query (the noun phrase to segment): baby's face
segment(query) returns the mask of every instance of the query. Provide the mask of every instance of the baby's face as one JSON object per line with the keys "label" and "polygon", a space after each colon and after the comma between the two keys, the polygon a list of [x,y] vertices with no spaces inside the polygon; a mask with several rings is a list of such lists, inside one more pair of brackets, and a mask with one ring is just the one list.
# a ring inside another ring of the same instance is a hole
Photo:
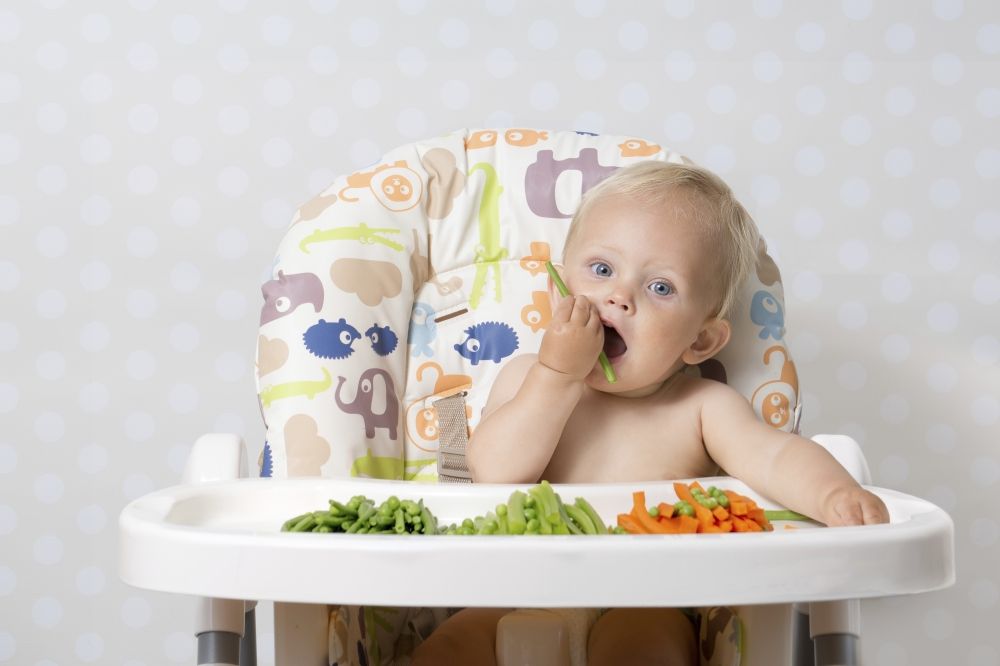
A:
{"label": "baby's face", "polygon": [[655,206],[639,203],[621,195],[613,195],[595,203],[580,224],[564,257],[564,277],[571,294],[588,296],[597,307],[605,327],[605,351],[619,380],[614,384],[608,383],[598,365],[587,378],[587,384],[601,391],[631,397],[647,396],[684,365],[684,352],[695,342],[705,322],[711,318],[716,304],[717,287],[712,280],[715,263],[711,249],[696,220],[691,219],[694,209],[683,192],[678,192],[679,205]]}

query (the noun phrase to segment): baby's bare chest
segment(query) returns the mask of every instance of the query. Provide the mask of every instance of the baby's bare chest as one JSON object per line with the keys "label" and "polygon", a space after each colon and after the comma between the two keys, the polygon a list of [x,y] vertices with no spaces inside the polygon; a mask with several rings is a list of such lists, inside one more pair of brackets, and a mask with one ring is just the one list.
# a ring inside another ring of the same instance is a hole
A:
{"label": "baby's bare chest", "polygon": [[717,467],[707,454],[703,443],[698,412],[685,405],[653,405],[629,401],[611,401],[592,400],[581,401],[570,417],[559,443],[543,476],[553,482],[621,482],[683,478],[716,474]]}

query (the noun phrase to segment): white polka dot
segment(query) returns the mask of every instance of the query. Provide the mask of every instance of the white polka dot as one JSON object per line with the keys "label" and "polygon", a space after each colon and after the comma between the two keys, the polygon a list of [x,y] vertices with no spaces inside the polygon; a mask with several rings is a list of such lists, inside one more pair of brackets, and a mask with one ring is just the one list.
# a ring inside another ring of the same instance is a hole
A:
{"label": "white polka dot", "polygon": [[[502,48],[494,48],[486,53],[485,68],[495,78],[507,78],[514,74],[517,66],[516,58],[508,49]],[[579,73],[579,54],[576,67]]]}
{"label": "white polka dot", "polygon": [[538,81],[530,88],[528,99],[530,105],[535,109],[543,111],[554,109],[559,102],[559,92],[557,87],[551,81]]}
{"label": "white polka dot", "polygon": [[20,399],[20,392],[17,386],[9,383],[4,382],[0,384],[0,413],[12,413],[16,408]]}
{"label": "white polka dot", "polygon": [[957,440],[957,434],[954,428],[948,424],[940,423],[936,423],[929,426],[925,435],[925,441],[927,448],[936,453],[944,455],[949,453],[954,450]]}
{"label": "white polka dot", "polygon": [[96,662],[102,658],[104,650],[104,640],[100,635],[92,632],[86,632],[78,636],[75,642],[75,655],[82,661],[87,663]]}
{"label": "white polka dot", "polygon": [[18,516],[14,509],[7,505],[0,504],[0,535],[7,535],[11,534],[16,530],[18,522]]}
{"label": "white polka dot", "polygon": [[909,402],[902,396],[898,394],[889,394],[883,398],[880,404],[880,413],[883,419],[888,423],[897,424],[903,423],[909,415],[910,411]]}
{"label": "white polka dot", "polygon": [[759,81],[766,83],[773,83],[779,80],[783,73],[784,65],[779,55],[771,51],[765,51],[755,55],[753,59],[753,70],[755,78]]}
{"label": "white polka dot", "polygon": [[382,151],[378,144],[367,138],[363,138],[355,141],[351,144],[350,151],[353,164],[358,168],[365,167],[373,164],[380,158]]}
{"label": "white polka dot", "polygon": [[106,577],[102,569],[96,566],[87,566],[80,569],[77,573],[75,579],[76,588],[79,593],[85,596],[95,596],[99,594],[104,590]]}
{"label": "white polka dot", "polygon": [[151,492],[154,490],[154,483],[147,475],[141,474],[130,474],[123,480],[122,487],[122,494],[127,501],[131,501],[135,499]]}
{"label": "white polka dot", "polygon": [[80,155],[84,162],[91,165],[97,165],[106,163],[110,161],[112,157],[113,151],[112,143],[108,137],[103,135],[92,134],[85,137],[80,144]]}
{"label": "white polka dot", "polygon": [[842,9],[846,17],[852,20],[858,21],[862,21],[870,17],[872,8],[872,4],[871,0],[842,0]]}
{"label": "white polka dot", "polygon": [[249,54],[243,47],[237,44],[225,44],[218,50],[217,59],[219,65],[222,70],[231,74],[240,74],[247,70],[250,64]]}
{"label": "white polka dot", "polygon": [[[402,12],[409,15],[415,15],[420,13],[426,8],[426,0],[397,0],[397,5]],[[316,0],[317,3],[326,5],[327,3],[322,0]],[[329,7],[335,7],[336,3],[330,3]]]}
{"label": "white polka dot", "polygon": [[840,191],[840,199],[844,204],[853,208],[857,208],[865,206],[870,199],[871,195],[871,189],[867,181],[860,177],[849,177],[842,185]]}
{"label": "white polka dot", "polygon": [[16,40],[20,34],[21,30],[21,21],[17,14],[7,10],[4,10],[0,12],[0,43],[12,42]]}
{"label": "white polka dot", "polygon": [[820,51],[823,47],[825,43],[825,32],[822,26],[816,23],[809,23],[801,24],[795,31],[795,41],[800,50],[810,53],[814,53]]}
{"label": "white polka dot", "polygon": [[148,319],[154,316],[158,309],[157,295],[153,292],[145,289],[129,289],[127,292],[125,305],[126,309],[131,315],[137,319]]}
{"label": "white polka dot", "polygon": [[17,467],[18,455],[16,448],[14,446],[4,443],[0,443],[0,474],[10,474],[16,471]]}
{"label": "white polka dot", "polygon": [[973,284],[972,294],[974,299],[978,302],[985,305],[992,305],[1000,301],[1000,278],[994,274],[981,274],[976,277]]}
{"label": "white polka dot", "polygon": [[578,75],[582,78],[589,80],[594,80],[603,76],[607,66],[603,54],[594,49],[583,49],[576,54],[575,59],[575,65]]}
{"label": "white polka dot", "polygon": [[964,0],[933,0],[932,5],[933,11],[935,16],[946,21],[952,21],[961,17],[964,10]]}
{"label": "white polka dot", "polygon": [[350,25],[350,37],[352,42],[361,47],[366,48],[374,46],[378,43],[381,36],[381,28],[378,22],[368,17],[361,17],[352,21]]}
{"label": "white polka dot", "polygon": [[969,586],[969,600],[973,605],[982,610],[988,610],[994,608],[1000,599],[1000,592],[996,583],[989,579],[981,578],[972,582]]}
{"label": "white polka dot", "polygon": [[888,49],[892,52],[898,54],[906,53],[912,49],[915,43],[915,34],[913,28],[906,24],[895,23],[888,28],[885,33],[884,41]]}
{"label": "white polka dot", "polygon": [[138,72],[147,73],[156,69],[159,63],[158,54],[156,50],[152,45],[144,43],[138,43],[132,45],[129,49],[126,58],[130,67]]}
{"label": "white polka dot", "polygon": [[111,203],[105,198],[98,195],[93,195],[85,200],[81,207],[81,216],[84,222],[90,226],[99,226],[104,224],[111,218]]}
{"label": "white polka dot", "polygon": [[61,603],[57,599],[50,597],[40,597],[33,603],[31,612],[33,621],[37,626],[50,629],[58,625],[63,616],[63,608]]}
{"label": "white polka dot", "polygon": [[233,105],[222,108],[219,112],[218,119],[221,131],[228,135],[236,135],[241,134],[249,128],[250,120],[248,111],[244,107]]}
{"label": "white polka dot", "polygon": [[0,226],[11,226],[17,223],[20,217],[20,205],[17,199],[11,196],[0,194]]}
{"label": "white polka dot", "polygon": [[945,85],[952,85],[958,82],[962,78],[964,71],[964,66],[960,58],[954,54],[950,53],[943,53],[934,57],[931,62],[931,74],[933,79],[940,84]]}
{"label": "white polka dot", "polygon": [[941,302],[933,305],[927,312],[927,318],[928,326],[933,330],[940,333],[951,332],[957,328],[959,318],[957,309],[953,304],[945,302]]}
{"label": "white polka dot", "polygon": [[823,216],[819,211],[813,208],[804,208],[796,211],[793,223],[796,234],[802,238],[809,239],[817,237],[822,232],[825,222]]}
{"label": "white polka dot", "polygon": [[932,244],[928,251],[928,261],[930,265],[935,271],[944,273],[953,271],[958,267],[961,258],[960,253],[957,247],[953,242],[947,241],[940,241]]}
{"label": "white polka dot", "polygon": [[989,486],[996,485],[1000,479],[1000,464],[993,458],[985,456],[975,456],[969,467],[969,475],[972,480],[978,484],[984,486]]}
{"label": "white polka dot", "polygon": [[972,521],[970,528],[971,541],[974,545],[982,547],[988,547],[996,544],[1000,539],[1000,525],[992,518],[978,518]]}
{"label": "white polka dot", "polygon": [[841,135],[848,144],[855,146],[859,146],[867,143],[871,136],[871,124],[868,119],[860,115],[855,114],[845,119],[841,126]]}
{"label": "white polka dot", "polygon": [[184,383],[180,383],[174,385],[170,390],[168,396],[168,402],[171,408],[175,413],[182,414],[189,414],[195,411],[198,407],[200,400],[200,394],[196,387],[192,385]]}
{"label": "white polka dot", "polygon": [[19,267],[10,261],[0,261],[0,290],[7,292],[11,292],[15,290],[19,284],[21,275]]}
{"label": "white polka dot", "polygon": [[977,215],[974,222],[975,232],[981,239],[989,241],[1000,239],[1000,215],[995,211],[983,211]]}
{"label": "white polka dot", "polygon": [[97,474],[105,470],[107,466],[109,455],[105,448],[95,444],[90,444],[81,448],[78,454],[77,461],[78,465],[83,472],[87,474]]}
{"label": "white polka dot", "polygon": [[106,102],[111,98],[113,86],[112,80],[104,73],[96,72],[84,77],[80,84],[80,91],[85,100],[92,104],[97,104]]}
{"label": "white polka dot", "polygon": [[39,190],[45,194],[53,196],[61,194],[66,188],[68,181],[67,171],[62,166],[54,165],[48,165],[38,169],[36,180],[36,185]]}
{"label": "white polka dot", "polygon": [[604,12],[605,6],[605,0],[575,0],[574,5],[576,12],[583,17],[591,18],[595,18],[599,16]]}
{"label": "white polka dot", "polygon": [[102,322],[89,322],[80,329],[79,342],[81,347],[86,351],[93,353],[100,352],[107,348],[110,340],[110,332],[107,326]]}
{"label": "white polka dot", "polygon": [[172,86],[172,98],[178,103],[189,106],[196,104],[201,100],[203,92],[203,87],[199,78],[193,75],[181,75],[174,79]]}
{"label": "white polka dot", "polygon": [[326,46],[318,46],[310,49],[307,56],[307,62],[310,69],[317,74],[328,76],[336,72],[339,68],[339,58],[336,52],[333,48]]}
{"label": "white polka dot", "polygon": [[169,332],[169,340],[171,347],[177,351],[186,353],[197,349],[200,343],[200,332],[195,326],[189,323],[183,322],[172,325]]}
{"label": "white polka dot", "polygon": [[20,80],[12,74],[4,72],[0,72],[0,103],[10,103],[19,100],[21,96],[21,87]]}
{"label": "white polka dot", "polygon": [[894,240],[903,240],[909,237],[912,231],[913,224],[910,215],[902,210],[895,209],[887,212],[882,221],[882,228],[887,237]]}
{"label": "white polka dot", "polygon": [[995,55],[1000,54],[1000,25],[994,24],[987,24],[982,26],[978,29],[976,38],[977,46],[980,51],[988,55]]}
{"label": "white polka dot", "polygon": [[133,227],[129,232],[126,242],[126,247],[130,256],[137,258],[148,258],[152,256],[156,253],[158,243],[158,239],[155,233],[150,229],[146,227]]}
{"label": "white polka dot", "polygon": [[696,6],[695,0],[666,0],[665,5],[665,9],[668,14],[674,18],[686,18],[692,15]]}
{"label": "white polka dot", "polygon": [[529,43],[535,48],[541,50],[549,50],[557,45],[559,38],[559,30],[555,23],[546,19],[540,19],[532,22],[528,28],[527,35]]}
{"label": "white polka dot", "polygon": [[309,126],[310,130],[314,135],[325,138],[331,136],[336,133],[339,122],[336,112],[331,107],[321,107],[312,111],[309,116]]}
{"label": "white polka dot", "polygon": [[34,424],[34,431],[36,436],[43,441],[47,443],[55,443],[62,439],[65,433],[65,423],[63,418],[59,413],[45,411],[39,414],[36,418]]}
{"label": "white polka dot", "polygon": [[619,28],[618,33],[619,45],[625,50],[634,52],[640,50],[646,46],[648,38],[648,31],[644,24],[638,21],[632,20],[624,22]]}
{"label": "white polka dot", "polygon": [[222,318],[230,321],[239,319],[244,316],[247,308],[247,303],[246,298],[243,293],[231,290],[226,290],[220,293],[216,301],[215,309],[218,315]]}
{"label": "white polka dot", "polygon": [[360,78],[353,84],[351,95],[356,106],[363,109],[369,109],[375,107],[379,102],[381,98],[381,86],[375,79],[369,78]]}
{"label": "white polka dot", "polygon": [[995,118],[1000,116],[1000,90],[993,88],[985,88],[977,94],[976,103],[977,111],[983,116],[989,118]]}
{"label": "white polka dot", "polygon": [[753,0],[753,8],[756,15],[762,18],[772,19],[780,15],[782,8],[783,0]]}
{"label": "white polka dot", "polygon": [[977,338],[972,345],[972,354],[977,363],[984,365],[991,365],[1000,362],[1000,340],[990,335],[984,335]]}
{"label": "white polka dot", "polygon": [[915,98],[912,92],[908,88],[897,86],[887,90],[884,98],[885,106],[889,114],[898,117],[902,117],[910,115],[913,111],[915,106]]}
{"label": "white polka dot", "polygon": [[465,47],[468,43],[470,38],[469,29],[466,23],[460,19],[456,18],[450,18],[443,21],[438,32],[438,37],[442,44],[448,48],[456,49]]}
{"label": "white polka dot", "polygon": [[216,360],[214,368],[216,376],[224,381],[233,382],[244,379],[248,374],[249,369],[245,358],[243,354],[232,351],[221,354]]}
{"label": "white polka dot", "polygon": [[711,24],[708,28],[705,36],[707,45],[712,49],[716,51],[729,51],[734,48],[736,40],[736,32],[732,25],[727,22],[719,21]]}
{"label": "white polka dot", "polygon": [[35,540],[33,544],[33,558],[36,563],[44,565],[54,565],[61,561],[64,551],[64,546],[62,541],[58,536],[49,534],[40,537]]}
{"label": "white polka dot", "polygon": [[0,597],[6,597],[11,595],[17,586],[17,576],[13,569],[5,565],[0,565]]}
{"label": "white polka dot", "polygon": [[962,126],[958,119],[953,116],[946,116],[935,120],[931,125],[930,132],[932,140],[939,145],[944,146],[952,146],[958,143],[962,136]]}
{"label": "white polka dot", "polygon": [[125,416],[123,423],[123,430],[130,441],[138,442],[148,441],[155,434],[156,428],[154,418],[149,414],[145,412],[133,412]]}
{"label": "white polka dot", "polygon": [[294,96],[294,90],[290,81],[284,77],[278,76],[274,76],[265,81],[263,88],[263,93],[267,102],[273,106],[278,107],[283,107],[288,105],[292,100]]}
{"label": "white polka dot", "polygon": [[[667,54],[665,62],[665,66],[667,77],[673,81],[678,82],[684,82],[690,80],[694,75],[696,71],[696,63],[691,54],[685,51],[672,51]],[[602,74],[603,72],[603,61],[602,63]]]}
{"label": "white polka dot", "polygon": [[867,83],[871,79],[872,73],[872,63],[870,58],[863,52],[852,52],[847,54],[842,65],[842,73],[845,80],[849,83],[856,85]]}
{"label": "white polka dot", "polygon": [[109,392],[107,388],[104,384],[97,382],[89,382],[80,387],[78,399],[78,403],[82,411],[86,413],[93,414],[99,413],[105,410],[109,404],[110,398]]}
{"label": "white polka dot", "polygon": [[170,30],[173,40],[177,43],[183,45],[191,45],[195,43],[199,40],[202,30],[202,26],[199,20],[194,16],[186,14],[174,17],[170,24]]}
{"label": "white polka dot", "polygon": [[441,89],[441,93],[442,101],[447,108],[454,110],[462,110],[468,107],[470,102],[471,94],[469,87],[464,81],[458,79],[445,81]]}
{"label": "white polka dot", "polygon": [[949,392],[954,390],[958,383],[959,376],[957,370],[950,364],[943,362],[938,362],[931,365],[928,369],[926,379],[928,386],[933,390],[937,392]]}
{"label": "white polka dot", "polygon": [[17,328],[11,322],[0,322],[0,351],[8,352],[16,350],[20,340],[20,336]]}
{"label": "white polka dot", "polygon": [[894,272],[888,274],[882,279],[881,290],[884,299],[889,302],[896,303],[902,303],[909,299],[912,289],[911,281],[908,275],[901,273]]}
{"label": "white polka dot", "polygon": [[837,370],[837,376],[838,382],[843,388],[854,391],[863,388],[867,381],[867,372],[865,368],[861,363],[854,361],[850,361],[840,365]]}
{"label": "white polka dot", "polygon": [[768,144],[774,143],[781,137],[782,129],[781,121],[777,117],[772,114],[763,114],[755,118],[752,127],[752,132],[756,140],[761,143]]}
{"label": "white polka dot", "polygon": [[819,175],[824,171],[826,159],[824,153],[817,146],[805,146],[796,153],[794,161],[796,172],[808,176],[815,176]]}
{"label": "white polka dot", "polygon": [[121,614],[122,622],[127,626],[133,628],[139,628],[147,626],[151,620],[152,611],[149,602],[145,599],[141,597],[129,597],[122,603]]}
{"label": "white polka dot", "polygon": [[108,287],[112,278],[110,266],[101,261],[96,260],[87,263],[81,269],[79,276],[81,286],[87,291],[100,291]]}
{"label": "white polka dot", "polygon": [[35,53],[37,63],[44,69],[50,71],[57,71],[63,69],[67,64],[69,57],[69,50],[62,44],[51,42],[47,42],[38,47]]}
{"label": "white polka dot", "polygon": [[801,271],[793,276],[791,286],[796,298],[804,302],[810,302],[814,301],[821,296],[823,288],[823,283],[821,277],[816,273],[812,271]]}
{"label": "white polka dot", "polygon": [[620,107],[625,110],[634,113],[642,111],[648,106],[649,100],[649,94],[645,86],[637,82],[629,82],[620,89],[618,98]]}
{"label": "white polka dot", "polygon": [[[0,134],[0,165],[8,165],[17,163],[20,158],[20,143],[18,138],[13,135],[7,134]],[[42,170],[39,173],[39,181],[41,178]]]}
{"label": "white polka dot", "polygon": [[158,124],[159,116],[156,108],[148,104],[139,104],[130,109],[128,115],[128,123],[130,128],[135,132],[141,134],[146,134],[155,130]]}
{"label": "white polka dot", "polygon": [[844,302],[838,309],[838,321],[841,327],[850,330],[857,330],[863,328],[866,324],[868,320],[868,313],[864,304],[856,301]]}
{"label": "white polka dot", "polygon": [[982,426],[993,426],[1000,418],[1000,403],[993,395],[982,395],[973,400],[970,407],[974,422]]}
{"label": "white polka dot", "polygon": [[65,485],[62,479],[57,475],[53,473],[43,473],[35,478],[33,488],[35,497],[41,502],[45,504],[52,504],[59,501],[63,496]]}
{"label": "white polka dot", "polygon": [[889,455],[882,459],[878,467],[879,484],[888,487],[897,487],[906,482],[909,476],[909,465],[905,458],[895,455]]}
{"label": "white polka dot", "polygon": [[104,531],[108,522],[107,512],[99,505],[95,504],[91,504],[83,507],[78,511],[76,521],[77,527],[83,534],[96,535]]}
{"label": "white polka dot", "polygon": [[975,162],[976,169],[980,176],[985,179],[995,179],[1000,178],[1000,151],[992,148],[985,148],[977,152]]}
{"label": "white polka dot", "polygon": [[704,166],[721,175],[727,174],[735,167],[736,161],[736,157],[731,146],[718,144],[709,147],[705,152],[703,162]]}
{"label": "white polka dot", "polygon": [[960,186],[956,180],[951,178],[941,178],[933,181],[930,186],[929,193],[929,197],[932,203],[938,208],[946,209],[953,208],[959,204],[962,198]]}

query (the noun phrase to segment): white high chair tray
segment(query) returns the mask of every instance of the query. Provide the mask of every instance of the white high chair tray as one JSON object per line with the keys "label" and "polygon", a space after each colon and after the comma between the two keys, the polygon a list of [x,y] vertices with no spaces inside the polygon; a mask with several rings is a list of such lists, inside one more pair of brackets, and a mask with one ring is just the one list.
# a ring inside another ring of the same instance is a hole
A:
{"label": "white high chair tray", "polygon": [[[281,525],[288,518],[361,493],[380,503],[391,495],[423,501],[443,525],[482,515],[506,500],[516,486],[481,484],[435,484],[347,479],[245,479],[199,485],[177,486],[148,494],[130,503],[120,516],[120,571],[123,581],[141,588],[211,597],[292,602],[421,606],[574,607],[684,606],[815,601],[909,594],[947,587],[954,581],[953,525],[949,516],[933,504],[899,492],[869,486],[887,504],[892,522],[884,525],[826,528],[816,523],[775,523],[773,532],[681,535],[535,536],[430,536],[281,533]],[[565,501],[584,496],[609,525],[631,508],[633,490],[645,490],[648,504],[675,500],[671,482],[553,486]],[[731,477],[699,478],[700,483],[734,490],[755,499],[765,509],[779,508]]]}

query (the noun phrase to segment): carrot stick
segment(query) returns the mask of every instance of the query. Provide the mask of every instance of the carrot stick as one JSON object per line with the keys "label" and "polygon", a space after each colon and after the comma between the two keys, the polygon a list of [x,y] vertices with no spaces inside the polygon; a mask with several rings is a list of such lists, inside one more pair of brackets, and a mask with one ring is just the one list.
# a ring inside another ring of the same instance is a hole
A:
{"label": "carrot stick", "polygon": [[618,514],[617,519],[617,524],[631,534],[644,534],[648,532],[633,518],[631,514]]}
{"label": "carrot stick", "polygon": [[665,528],[661,527],[657,520],[651,516],[645,502],[645,495],[644,491],[637,491],[633,493],[633,508],[631,514],[640,525],[647,531],[651,533],[666,533]]}
{"label": "carrot stick", "polygon": [[682,483],[674,481],[673,485],[675,492],[680,500],[686,501],[693,507],[696,517],[701,524],[706,525],[714,525],[715,521],[710,510],[700,504],[694,497],[689,488]]}
{"label": "carrot stick", "polygon": [[668,519],[673,517],[674,510],[673,506],[664,502],[662,502],[657,505],[657,507],[659,514],[658,519]]}
{"label": "carrot stick", "polygon": [[715,517],[719,522],[726,521],[729,517],[729,512],[725,508],[721,506],[717,506],[712,512]]}

